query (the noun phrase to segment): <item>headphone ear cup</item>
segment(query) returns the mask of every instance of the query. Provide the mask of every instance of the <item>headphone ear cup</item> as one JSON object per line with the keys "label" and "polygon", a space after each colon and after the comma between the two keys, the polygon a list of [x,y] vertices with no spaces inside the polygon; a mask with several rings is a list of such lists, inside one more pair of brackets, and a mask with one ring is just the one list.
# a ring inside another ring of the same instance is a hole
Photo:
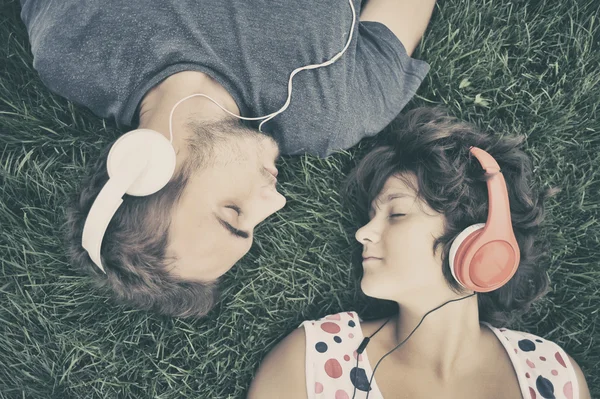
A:
{"label": "headphone ear cup", "polygon": [[112,178],[120,173],[125,160],[131,161],[132,158],[138,158],[146,164],[145,169],[133,183],[127,189],[126,194],[136,196],[145,196],[153,194],[163,188],[170,180],[175,170],[176,162],[176,155],[173,147],[167,138],[158,132],[148,129],[138,129],[127,133],[118,139],[112,146],[108,156],[107,163],[108,174]]}
{"label": "headphone ear cup", "polygon": [[[449,262],[450,270],[455,280],[463,287],[469,289],[474,290],[472,286],[464,281],[461,277],[462,264],[460,264],[460,254],[466,250],[466,245],[469,245],[464,241],[473,241],[467,239],[474,236],[474,233],[479,232],[485,227],[485,223],[478,223],[465,228],[456,238],[451,246],[449,253]],[[465,243],[465,247],[461,248],[462,243]]]}

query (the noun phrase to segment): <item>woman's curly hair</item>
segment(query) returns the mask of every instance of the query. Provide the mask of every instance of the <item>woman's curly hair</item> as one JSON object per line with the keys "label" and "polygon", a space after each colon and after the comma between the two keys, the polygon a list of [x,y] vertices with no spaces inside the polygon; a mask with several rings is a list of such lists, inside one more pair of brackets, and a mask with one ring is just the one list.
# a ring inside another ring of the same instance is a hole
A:
{"label": "woman's curly hair", "polygon": [[533,187],[532,176],[533,169],[531,160],[521,148],[525,137],[501,136],[481,132],[475,125],[460,121],[439,108],[417,108],[407,113],[392,123],[389,130],[350,174],[346,186],[346,197],[353,201],[363,222],[367,221],[368,209],[390,176],[407,173],[415,174],[418,187],[413,187],[419,197],[433,209],[445,216],[445,233],[435,241],[433,252],[442,245],[443,273],[449,287],[459,294],[463,289],[454,279],[450,270],[448,258],[451,245],[460,232],[470,225],[486,221],[488,212],[488,195],[485,174],[480,164],[469,152],[471,146],[479,147],[492,155],[499,164],[507,184],[513,229],[521,251],[520,265],[515,275],[506,285],[492,292],[478,294],[480,320],[497,326],[508,324],[514,317],[528,310],[531,304],[547,292],[549,283],[545,270],[540,267],[540,258],[543,254],[545,246],[540,241],[537,233],[543,218],[543,201],[546,194],[537,192]]}

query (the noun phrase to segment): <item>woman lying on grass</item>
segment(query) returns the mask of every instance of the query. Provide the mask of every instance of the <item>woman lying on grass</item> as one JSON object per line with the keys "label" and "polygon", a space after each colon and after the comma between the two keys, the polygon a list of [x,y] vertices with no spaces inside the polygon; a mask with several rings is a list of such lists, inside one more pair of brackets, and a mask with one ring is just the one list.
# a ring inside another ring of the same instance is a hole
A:
{"label": "woman lying on grass", "polygon": [[407,113],[402,126],[366,156],[350,176],[349,193],[368,222],[356,232],[356,238],[363,246],[361,290],[369,296],[396,302],[400,311],[388,319],[362,322],[355,312],[344,312],[304,323],[281,342],[265,359],[250,389],[250,398],[486,398],[591,398],[585,379],[577,363],[556,344],[533,335],[503,328],[513,317],[524,311],[547,291],[547,275],[540,265],[541,248],[536,237],[542,217],[543,198],[531,188],[532,168],[530,160],[520,148],[521,139],[483,134],[472,125],[460,122],[435,109],[419,109]]}

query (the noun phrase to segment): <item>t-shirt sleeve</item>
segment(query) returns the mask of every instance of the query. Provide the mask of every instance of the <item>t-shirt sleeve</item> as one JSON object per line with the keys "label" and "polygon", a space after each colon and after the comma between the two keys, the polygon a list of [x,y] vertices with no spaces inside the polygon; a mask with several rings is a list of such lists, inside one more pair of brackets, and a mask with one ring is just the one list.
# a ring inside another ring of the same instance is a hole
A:
{"label": "t-shirt sleeve", "polygon": [[[376,104],[376,106],[367,110],[359,108],[367,113],[361,117],[368,120],[371,126],[379,121],[389,121],[395,117],[415,94],[429,70],[429,66],[426,62],[412,58],[408,55],[404,46],[394,33],[382,23],[371,21],[366,21],[359,24],[359,33],[356,51],[356,60],[355,83],[360,93],[367,99],[369,104]],[[379,126],[379,130],[386,126]]]}

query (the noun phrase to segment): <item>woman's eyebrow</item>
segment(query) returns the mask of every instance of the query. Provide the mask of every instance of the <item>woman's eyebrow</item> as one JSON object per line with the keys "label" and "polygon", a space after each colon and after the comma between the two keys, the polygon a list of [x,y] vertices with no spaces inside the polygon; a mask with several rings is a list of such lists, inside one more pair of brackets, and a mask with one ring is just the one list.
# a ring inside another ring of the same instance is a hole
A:
{"label": "woman's eyebrow", "polygon": [[415,198],[415,196],[410,194],[404,193],[390,193],[381,200],[376,202],[374,200],[370,208],[370,212],[374,212],[375,210],[374,204],[377,203],[378,206],[387,204],[388,203],[396,199],[407,198]]}
{"label": "woman's eyebrow", "polygon": [[405,193],[390,193],[385,199],[383,203],[387,203],[392,201],[393,200],[401,198],[414,198],[414,195],[409,194]]}

